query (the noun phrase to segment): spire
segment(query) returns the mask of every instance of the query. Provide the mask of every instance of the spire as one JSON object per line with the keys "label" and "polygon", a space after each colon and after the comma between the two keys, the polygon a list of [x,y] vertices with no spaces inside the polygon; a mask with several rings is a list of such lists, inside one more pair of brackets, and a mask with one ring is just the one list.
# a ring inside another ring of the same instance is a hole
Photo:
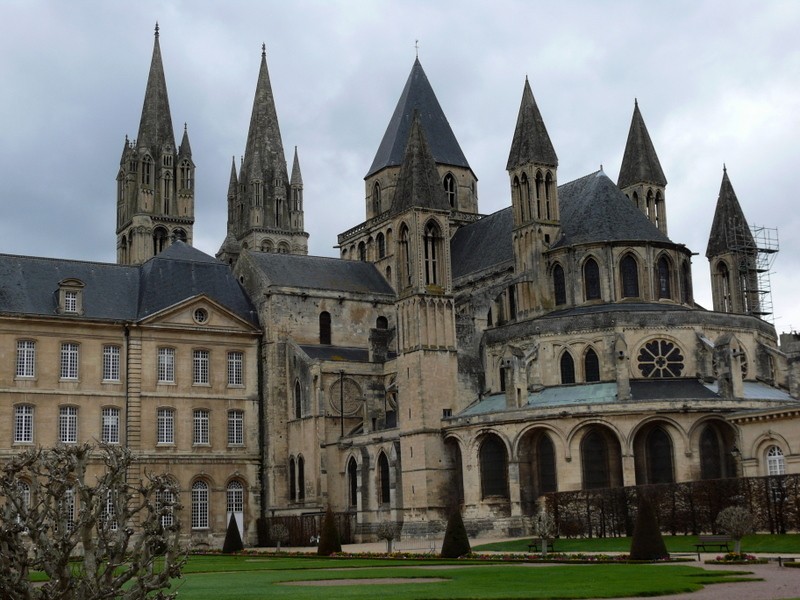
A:
{"label": "spire", "polygon": [[159,27],[156,23],[154,39],[154,47],[144,100],[137,141],[139,147],[148,147],[155,151],[159,151],[165,145],[175,148],[175,142],[168,97],[159,42]]}
{"label": "spire", "polygon": [[706,258],[711,258],[731,251],[735,240],[746,241],[748,246],[755,249],[756,245],[743,212],[724,166],[722,180],[706,252]]}
{"label": "spire", "polygon": [[631,124],[618,179],[618,187],[622,189],[638,183],[647,183],[665,187],[667,182],[638,105],[639,100],[635,99],[635,105]]}
{"label": "spire", "polygon": [[297,146],[295,146],[294,153],[293,165],[291,173],[291,186],[302,186],[303,184],[299,161],[298,154]]}
{"label": "spire", "polygon": [[238,186],[238,180],[235,161],[235,157],[232,157],[232,161],[230,178],[229,182],[228,197],[230,198],[235,197],[237,192]]}
{"label": "spire", "polygon": [[245,173],[250,176],[257,176],[263,173],[272,179],[279,173],[284,176],[280,178],[287,181],[285,159],[282,142],[266,59],[265,44],[262,44],[262,50],[260,68],[253,105],[246,147],[240,176]]}
{"label": "spire", "polygon": [[184,156],[191,157],[192,152],[189,140],[188,129],[186,123],[184,125],[184,130],[182,139],[179,150],[179,155]]}
{"label": "spire", "polygon": [[429,142],[433,158],[437,164],[445,164],[459,167],[470,168],[422,67],[418,57],[413,66],[372,164],[365,178],[387,167],[400,165],[404,156],[414,111],[419,110],[421,125]]}
{"label": "spire", "polygon": [[558,159],[532,92],[527,76],[526,77],[522,99],[508,161],[506,169],[511,170],[525,164],[534,163],[558,167]]}
{"label": "spire", "polygon": [[412,207],[421,207],[445,210],[449,211],[450,207],[444,193],[433,156],[425,135],[422,118],[418,111],[414,111],[407,143],[402,164],[398,176],[396,190],[391,210],[396,213]]}

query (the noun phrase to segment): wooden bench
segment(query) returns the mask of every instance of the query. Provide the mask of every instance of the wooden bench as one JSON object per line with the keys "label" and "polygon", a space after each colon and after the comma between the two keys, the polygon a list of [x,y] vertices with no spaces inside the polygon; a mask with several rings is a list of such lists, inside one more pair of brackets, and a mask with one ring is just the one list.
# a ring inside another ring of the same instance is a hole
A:
{"label": "wooden bench", "polygon": [[[532,540],[528,545],[528,553],[539,552],[540,548],[541,539],[537,538]],[[555,539],[546,539],[547,548],[549,552],[555,552],[554,545]]]}
{"label": "wooden bench", "polygon": [[727,535],[700,535],[698,538],[698,542],[694,544],[695,547],[698,554],[698,559],[699,561],[701,548],[705,552],[707,547],[715,548],[720,551],[724,549],[725,551],[729,552],[729,543],[732,542],[732,538]]}

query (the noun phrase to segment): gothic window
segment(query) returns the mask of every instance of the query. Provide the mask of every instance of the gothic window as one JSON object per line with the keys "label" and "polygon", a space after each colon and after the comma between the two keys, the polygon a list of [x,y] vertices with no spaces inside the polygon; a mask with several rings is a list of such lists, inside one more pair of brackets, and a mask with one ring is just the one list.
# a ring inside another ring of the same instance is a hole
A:
{"label": "gothic window", "polygon": [[331,345],[331,317],[330,312],[324,311],[320,313],[319,320],[319,343],[325,345]]}
{"label": "gothic window", "polygon": [[555,304],[557,305],[563,305],[567,303],[566,294],[566,287],[564,271],[560,264],[556,264],[553,270],[553,280]]}
{"label": "gothic window", "polygon": [[639,350],[638,359],[638,367],[643,377],[651,378],[665,378],[680,377],[684,368],[684,358],[679,347],[670,341],[662,339],[655,339],[648,342]]}
{"label": "gothic window", "polygon": [[381,190],[379,182],[375,182],[372,191],[372,209],[375,217],[381,213]]}
{"label": "gothic window", "polygon": [[381,452],[378,459],[379,492],[380,496],[380,504],[390,504],[390,473],[388,460],[385,454]]}
{"label": "gothic window", "polygon": [[[512,182],[512,203],[516,202],[518,206],[522,207],[521,206],[520,197],[520,186],[519,179],[516,175]],[[520,208],[520,220],[524,221],[524,213],[522,212],[522,208]]]}
{"label": "gothic window", "polygon": [[294,388],[294,415],[296,419],[302,418],[302,399],[300,382],[296,380]]}
{"label": "gothic window", "polygon": [[557,484],[555,458],[555,449],[552,441],[547,434],[542,433],[537,442],[537,463],[539,487],[537,491],[541,494],[551,492],[557,491]]}
{"label": "gothic window", "polygon": [[296,500],[296,478],[295,461],[293,457],[290,457],[288,469],[289,473],[289,498],[292,503]]}
{"label": "gothic window", "polygon": [[534,218],[531,202],[531,192],[530,183],[525,173],[523,173],[521,179],[520,184],[521,200],[520,204],[523,215],[523,220],[525,220]]}
{"label": "gothic window", "polygon": [[158,227],[153,230],[153,247],[154,255],[158,254],[166,248],[168,239],[168,233],[166,229],[162,227]]}
{"label": "gothic window", "polygon": [[365,262],[367,259],[367,257],[366,245],[363,241],[359,243],[358,248],[358,256],[360,261]]}
{"label": "gothic window", "polygon": [[607,440],[597,429],[593,429],[582,438],[581,445],[581,458],[583,470],[583,489],[597,489],[611,487],[609,464],[609,450]]}
{"label": "gothic window", "polygon": [[586,300],[595,300],[601,298],[600,281],[600,276],[598,264],[593,258],[588,258],[584,264],[583,270],[584,278],[584,292]]}
{"label": "gothic window", "polygon": [[681,270],[682,288],[682,300],[684,304],[691,304],[692,295],[691,280],[690,269],[688,261],[683,261]]}
{"label": "gothic window", "polygon": [[451,208],[456,209],[457,207],[457,189],[456,182],[454,177],[451,173],[447,173],[444,178],[443,184],[446,197]]}
{"label": "gothic window", "polygon": [[772,476],[781,475],[785,475],[785,461],[783,451],[777,446],[770,446],[766,454],[767,458],[767,475]]}
{"label": "gothic window", "polygon": [[162,195],[163,203],[163,213],[168,215],[171,211],[172,187],[172,175],[168,172],[164,174],[163,183],[163,191]]}
{"label": "gothic window", "polygon": [[262,193],[262,185],[260,181],[256,181],[252,184],[254,203],[255,207],[261,207],[263,202]]}
{"label": "gothic window", "polygon": [[622,289],[622,298],[639,297],[638,264],[636,260],[631,254],[626,254],[620,262],[620,266]]}
{"label": "gothic window", "polygon": [[499,372],[500,387],[500,391],[503,392],[506,390],[506,377],[509,370],[505,367],[500,367]]}
{"label": "gothic window", "polygon": [[672,442],[670,436],[661,426],[652,428],[647,435],[645,443],[646,447],[647,484],[671,483],[674,481],[673,464],[673,456]]}
{"label": "gothic window", "polygon": [[143,166],[142,173],[141,182],[144,186],[148,186],[152,185],[152,172],[153,166],[151,157],[148,155],[143,158],[142,162]]}
{"label": "gothic window", "polygon": [[409,232],[407,226],[403,224],[400,231],[399,240],[400,259],[399,266],[401,270],[398,278],[398,282],[401,287],[406,287],[411,285],[412,277],[411,258],[409,242]]}
{"label": "gothic window", "polygon": [[658,297],[669,299],[672,297],[671,288],[671,270],[669,261],[665,256],[661,256],[657,263],[657,277]]}
{"label": "gothic window", "polygon": [[482,498],[495,497],[508,498],[507,463],[506,447],[496,435],[487,435],[484,440],[479,450]]}
{"label": "gothic window", "polygon": [[648,190],[646,197],[645,204],[645,213],[648,218],[650,218],[652,209],[653,201],[653,194],[652,190]]}
{"label": "gothic window", "polygon": [[575,384],[575,371],[574,360],[569,351],[565,350],[562,355],[560,361],[561,384]]}
{"label": "gothic window", "polygon": [[282,227],[283,200],[279,199],[275,203],[275,226],[279,228]]}
{"label": "gothic window", "polygon": [[355,459],[351,457],[348,462],[347,468],[348,492],[348,506],[353,507],[357,507],[358,481],[357,473],[358,469]]}
{"label": "gothic window", "polygon": [[180,168],[180,182],[181,188],[185,190],[189,190],[192,188],[191,171],[191,167],[188,161],[182,161]]}
{"label": "gothic window", "polygon": [[712,425],[707,425],[702,432],[700,439],[700,447],[701,479],[718,479],[725,476],[724,469],[725,462],[723,454],[723,446],[718,429]]}
{"label": "gothic window", "polygon": [[723,262],[719,262],[717,266],[717,275],[718,275],[721,300],[721,312],[732,312],[732,303],[730,277],[727,265]]}
{"label": "gothic window", "polygon": [[431,221],[426,225],[423,239],[424,249],[425,281],[426,285],[441,285],[442,279],[439,273],[440,263],[441,234],[438,226],[435,222]]}
{"label": "gothic window", "polygon": [[636,207],[636,208],[640,208],[638,193],[634,191],[632,197],[633,202]]}
{"label": "gothic window", "polygon": [[298,491],[297,495],[299,501],[303,501],[305,498],[305,477],[304,458],[300,455],[297,460],[297,475]]}
{"label": "gothic window", "polygon": [[537,171],[535,178],[536,204],[536,218],[542,219],[544,215],[543,209],[544,191],[544,180],[541,171]]}
{"label": "gothic window", "polygon": [[663,217],[662,213],[663,205],[663,199],[660,191],[656,192],[653,208],[654,214],[654,222],[657,227],[661,228],[662,224]]}
{"label": "gothic window", "polygon": [[584,355],[584,366],[585,382],[600,382],[600,376],[599,359],[597,354],[593,348],[589,348]]}
{"label": "gothic window", "polygon": [[509,320],[515,320],[517,315],[516,298],[515,288],[513,285],[508,287],[509,311]]}
{"label": "gothic window", "polygon": [[385,257],[386,253],[386,246],[385,237],[382,232],[377,234],[376,239],[377,250],[378,258],[381,259]]}
{"label": "gothic window", "polygon": [[553,179],[551,174],[548,170],[545,180],[545,218],[550,221],[554,216],[555,210],[551,211],[551,205],[553,198]]}
{"label": "gothic window", "polygon": [[391,267],[390,265],[387,265],[385,273],[385,276],[388,283],[393,286],[392,274]]}

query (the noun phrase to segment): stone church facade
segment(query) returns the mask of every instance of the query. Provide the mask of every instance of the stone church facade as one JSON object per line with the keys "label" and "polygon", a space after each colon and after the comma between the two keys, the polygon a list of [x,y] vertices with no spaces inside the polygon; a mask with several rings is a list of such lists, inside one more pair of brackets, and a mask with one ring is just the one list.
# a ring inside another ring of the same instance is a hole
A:
{"label": "stone church facade", "polygon": [[351,514],[357,536],[367,540],[382,521],[401,522],[405,536],[440,534],[449,509],[459,505],[471,532],[524,532],[542,494],[557,491],[800,472],[798,338],[778,335],[766,317],[758,286],[755,244],[727,172],[723,176],[707,250],[712,272],[713,310],[698,306],[692,294],[692,251],[667,236],[667,181],[636,103],[617,183],[601,170],[567,183],[558,182],[558,157],[527,79],[508,155],[509,207],[487,216],[479,213],[477,180],[417,58],[365,179],[364,220],[338,236],[339,258],[307,256],[302,177],[296,148],[289,173],[263,50],[244,157],[231,166],[227,233],[215,258],[191,248],[194,213],[194,171],[187,131],[176,146],[157,32],[138,138],[125,141],[117,181],[117,265],[0,255],[0,407],[6,415],[0,438],[0,460],[28,446],[100,440],[127,445],[141,455],[141,470],[167,469],[183,490],[184,530],[194,546],[220,544],[232,515],[249,543],[256,542],[255,518],[335,511]]}

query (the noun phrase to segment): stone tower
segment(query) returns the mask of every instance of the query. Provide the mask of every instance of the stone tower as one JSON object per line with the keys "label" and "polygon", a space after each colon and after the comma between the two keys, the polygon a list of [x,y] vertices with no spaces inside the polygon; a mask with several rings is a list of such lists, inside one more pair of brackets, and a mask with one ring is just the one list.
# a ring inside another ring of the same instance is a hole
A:
{"label": "stone tower", "polygon": [[227,236],[216,256],[233,265],[242,249],[247,249],[292,254],[307,254],[308,235],[304,230],[302,191],[302,179],[296,150],[291,180],[288,173],[281,135],[267,66],[265,46],[262,46],[262,56],[245,151],[238,175],[233,162],[228,195],[228,213]]}
{"label": "stone tower", "polygon": [[160,252],[176,239],[191,244],[194,219],[194,187],[195,169],[186,126],[180,146],[176,148],[159,42],[159,28],[156,24],[154,46],[137,139],[132,142],[126,137],[117,178],[117,263],[126,265],[141,264]]}
{"label": "stone tower", "polygon": [[557,173],[558,159],[532,92],[529,82],[526,78],[520,107],[507,165],[511,185],[513,220],[513,243],[515,259],[515,271],[519,281],[508,289],[506,302],[509,317],[513,319],[518,315],[529,315],[553,306],[544,253],[556,241],[560,228],[560,219],[557,186]]}
{"label": "stone tower", "polygon": [[715,311],[760,316],[760,293],[756,268],[758,249],[725,168],[723,175],[706,253],[709,262],[712,281],[712,291],[713,307]]}
{"label": "stone tower", "polygon": [[618,179],[618,186],[663,234],[667,235],[667,220],[665,206],[665,189],[667,182],[636,100],[634,110]]}

